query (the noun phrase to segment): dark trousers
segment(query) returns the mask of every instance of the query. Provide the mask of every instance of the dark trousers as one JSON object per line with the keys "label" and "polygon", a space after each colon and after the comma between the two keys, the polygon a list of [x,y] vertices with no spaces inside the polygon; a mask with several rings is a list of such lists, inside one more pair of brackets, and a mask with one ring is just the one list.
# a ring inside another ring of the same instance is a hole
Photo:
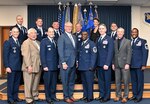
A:
{"label": "dark trousers", "polygon": [[111,85],[111,69],[109,68],[108,70],[104,70],[103,67],[100,67],[98,70],[98,83],[100,92],[100,96],[105,99],[110,99]]}
{"label": "dark trousers", "polygon": [[20,82],[21,76],[21,71],[12,71],[11,73],[7,73],[7,93],[8,97],[7,95],[9,101],[13,101],[17,99],[18,99],[18,95]]}
{"label": "dark trousers", "polygon": [[88,71],[80,71],[82,81],[83,87],[83,92],[84,92],[83,96],[87,98],[88,100],[93,99],[93,91],[94,77],[94,72],[92,71],[86,70]]}
{"label": "dark trousers", "polygon": [[60,71],[62,81],[63,87],[64,99],[67,99],[72,97],[73,95],[74,90],[75,76],[75,72],[76,70],[75,65],[74,67],[70,67],[72,68],[68,67],[67,70],[65,70],[61,68]]}
{"label": "dark trousers", "polygon": [[130,72],[131,74],[131,78],[132,88],[133,96],[137,98],[138,99],[142,98],[143,94],[144,84],[144,72],[145,71],[141,70],[141,68],[131,68]]}
{"label": "dark trousers", "polygon": [[43,76],[45,91],[46,99],[49,100],[47,99],[52,99],[56,98],[56,91],[57,77],[57,70],[55,71],[44,71]]}

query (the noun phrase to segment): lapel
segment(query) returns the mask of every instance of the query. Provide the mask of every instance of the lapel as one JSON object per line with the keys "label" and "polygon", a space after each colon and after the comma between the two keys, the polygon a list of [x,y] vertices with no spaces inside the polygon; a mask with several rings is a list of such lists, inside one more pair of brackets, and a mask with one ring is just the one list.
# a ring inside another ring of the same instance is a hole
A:
{"label": "lapel", "polygon": [[[33,41],[29,39],[30,44],[34,47],[35,47],[35,50],[36,48],[39,52],[39,50],[37,46]],[[37,42],[38,46],[40,44],[35,40]]]}
{"label": "lapel", "polygon": [[107,39],[107,33],[103,39],[102,39],[100,43],[103,44],[104,39],[105,40],[109,41]]}
{"label": "lapel", "polygon": [[[124,36],[121,42],[119,50],[124,46],[125,42],[125,38]],[[118,42],[117,43],[118,45]]]}
{"label": "lapel", "polygon": [[[11,37],[10,41],[13,43],[11,44],[13,44],[17,47],[21,47],[18,45],[17,44],[13,38]],[[20,44],[20,43],[19,42],[19,44]]]}
{"label": "lapel", "polygon": [[[68,37],[67,42],[69,39],[69,41],[73,48],[74,48],[73,44],[71,40],[65,31],[65,34],[64,34],[67,39]],[[76,43],[75,38],[76,37],[72,36],[74,40],[75,44],[75,48],[76,47]]]}
{"label": "lapel", "polygon": [[87,43],[83,43],[85,44],[81,46],[84,47],[89,43],[89,38],[86,42]]}

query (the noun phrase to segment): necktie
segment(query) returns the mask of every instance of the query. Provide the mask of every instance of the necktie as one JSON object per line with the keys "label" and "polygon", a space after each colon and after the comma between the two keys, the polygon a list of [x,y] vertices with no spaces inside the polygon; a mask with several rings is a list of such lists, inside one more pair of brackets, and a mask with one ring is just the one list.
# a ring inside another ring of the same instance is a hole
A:
{"label": "necktie", "polygon": [[133,39],[132,42],[132,48],[133,48],[135,43],[135,39]]}
{"label": "necktie", "polygon": [[43,36],[43,32],[42,28],[39,28],[40,32],[41,32],[41,36]]}
{"label": "necktie", "polygon": [[52,39],[52,42],[55,47],[56,47],[56,45],[54,39]]}
{"label": "necktie", "polygon": [[75,43],[73,38],[71,34],[69,34],[69,37],[72,43],[74,48],[75,48]]}
{"label": "necktie", "polygon": [[111,36],[113,39],[114,35],[114,32],[112,32]]}
{"label": "necktie", "polygon": [[102,41],[102,37],[100,36],[98,40],[98,42],[101,42]]}
{"label": "necktie", "polygon": [[21,27],[22,32],[24,35],[24,29],[25,28]]}
{"label": "necktie", "polygon": [[20,41],[16,40],[16,44],[19,46],[20,46],[19,42]]}

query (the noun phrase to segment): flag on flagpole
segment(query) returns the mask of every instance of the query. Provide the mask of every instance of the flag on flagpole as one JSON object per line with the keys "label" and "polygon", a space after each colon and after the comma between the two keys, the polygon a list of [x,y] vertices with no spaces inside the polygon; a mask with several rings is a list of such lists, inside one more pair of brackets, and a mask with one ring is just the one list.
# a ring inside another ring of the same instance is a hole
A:
{"label": "flag on flagpole", "polygon": [[94,18],[98,18],[97,6],[95,4],[95,6],[94,9],[95,7],[94,14]]}
{"label": "flag on flagpole", "polygon": [[92,6],[90,4],[90,9],[88,19],[88,21],[86,29],[89,30],[87,29],[92,29],[94,26],[93,17]]}
{"label": "flag on flagpole", "polygon": [[65,18],[65,22],[70,22],[70,8],[69,3],[67,3],[66,14]]}
{"label": "flag on flagpole", "polygon": [[72,32],[75,33],[76,29],[76,25],[78,21],[78,5],[76,4],[74,5],[73,18],[73,28]]}
{"label": "flag on flagpole", "polygon": [[58,22],[60,25],[60,30],[62,33],[62,24],[61,26],[62,22],[62,13],[61,6],[61,2],[59,2],[58,5],[59,5],[58,12]]}
{"label": "flag on flagpole", "polygon": [[61,25],[62,29],[62,32],[64,32],[64,26],[65,22],[66,10],[66,6],[64,4],[63,8],[62,17],[62,21]]}
{"label": "flag on flagpole", "polygon": [[78,7],[78,23],[80,23],[82,25],[84,22],[82,13],[81,8],[81,4],[79,2]]}

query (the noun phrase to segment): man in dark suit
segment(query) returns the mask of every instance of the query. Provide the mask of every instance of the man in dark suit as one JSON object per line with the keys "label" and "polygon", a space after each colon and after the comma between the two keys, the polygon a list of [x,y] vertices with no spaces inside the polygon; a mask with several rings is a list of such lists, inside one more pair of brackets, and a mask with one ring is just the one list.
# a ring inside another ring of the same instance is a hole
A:
{"label": "man in dark suit", "polygon": [[98,56],[97,59],[97,66],[99,67],[98,72],[98,82],[100,91],[100,95],[98,99],[103,103],[108,101],[109,99],[110,101],[110,96],[111,80],[111,66],[113,55],[114,46],[113,39],[106,34],[107,28],[106,30],[106,25],[102,24],[99,27],[99,31],[100,35],[99,39],[97,41]]}
{"label": "man in dark suit", "polygon": [[85,30],[83,33],[82,31],[82,40],[83,40],[79,50],[78,59],[79,64],[78,65],[78,69],[81,75],[83,87],[83,93],[84,91],[83,98],[80,99],[83,100],[87,103],[87,102],[91,102],[93,99],[93,92],[94,76],[94,71],[97,55],[97,49],[95,43],[88,38],[88,34]]}
{"label": "man in dark suit", "polygon": [[36,20],[36,27],[33,27],[36,29],[37,33],[37,39],[36,40],[40,41],[48,36],[46,34],[46,30],[47,29],[43,28],[43,21],[41,17],[38,17]]}
{"label": "man in dark suit", "polygon": [[146,67],[148,56],[149,49],[148,48],[147,42],[146,40],[139,37],[139,30],[137,28],[133,28],[131,31],[131,35],[132,39],[131,43],[132,47],[132,52],[131,65],[131,69],[130,71],[131,75],[132,89],[133,95],[130,99],[130,100],[134,100],[135,103],[136,101],[136,103],[141,101],[142,100],[144,85],[144,71],[146,68]]}
{"label": "man in dark suit", "polygon": [[21,76],[21,49],[20,45],[21,45],[19,42],[18,38],[19,34],[19,31],[17,27],[13,27],[11,33],[12,35],[13,36],[8,39],[10,40],[7,40],[4,42],[3,53],[4,66],[5,66],[7,74],[7,97],[8,97],[7,99],[9,104],[16,104],[16,102],[20,102],[21,101],[18,97],[19,88]]}
{"label": "man in dark suit", "polygon": [[[27,31],[26,27],[23,26],[23,17],[20,15],[19,15],[16,17],[16,21],[18,23],[10,28],[11,31],[13,27],[17,27],[19,31],[19,35],[18,38],[20,45],[24,42],[23,41],[27,39]],[[11,36],[10,35],[10,37],[11,37]]]}
{"label": "man in dark suit", "polygon": [[[115,53],[114,54],[113,63],[112,67],[115,72],[116,86],[116,99],[115,97],[114,102],[118,102],[120,99],[122,103],[126,103],[128,99],[129,89],[129,85],[130,71],[130,67],[131,57],[132,53],[131,44],[130,40],[126,39],[124,36],[124,29],[122,28],[118,28],[117,31],[117,36],[118,38],[119,39],[115,40],[114,45],[114,49]],[[122,88],[121,90],[122,80],[120,79],[123,79],[124,83],[124,93],[122,97]]]}
{"label": "man in dark suit", "polygon": [[58,49],[60,64],[60,68],[61,66],[60,70],[62,81],[63,86],[64,98],[65,102],[70,103],[72,103],[76,100],[73,97],[74,86],[75,80],[75,76],[76,62],[76,58],[77,46],[76,37],[71,34],[72,28],[72,23],[68,22],[67,22],[65,24],[65,30],[64,34],[61,35],[58,40]]}
{"label": "man in dark suit", "polygon": [[[79,48],[82,42],[82,34],[81,36],[82,30],[81,32],[82,28],[82,25],[79,23],[77,23],[76,26],[76,32],[72,35],[75,35],[77,39],[77,50],[79,50]],[[76,75],[77,75],[76,79],[76,83],[81,83],[81,76],[79,70],[76,70]]]}
{"label": "man in dark suit", "polygon": [[115,40],[117,39],[117,31],[118,27],[116,23],[114,22],[112,23],[111,24],[111,28],[110,26],[111,30],[111,31],[108,35]]}
{"label": "man in dark suit", "polygon": [[59,22],[58,21],[54,21],[52,25],[52,26],[54,30],[54,39],[57,43],[59,37],[61,34],[61,32],[59,28]]}
{"label": "man in dark suit", "polygon": [[46,100],[49,104],[53,104],[53,101],[58,101],[60,100],[56,99],[56,91],[57,77],[58,63],[58,59],[57,48],[56,44],[54,40],[54,30],[51,26],[48,30],[47,35],[48,35],[46,39],[45,37],[41,42],[40,47],[40,57],[42,65],[44,71],[44,75],[43,75],[45,90]]}

